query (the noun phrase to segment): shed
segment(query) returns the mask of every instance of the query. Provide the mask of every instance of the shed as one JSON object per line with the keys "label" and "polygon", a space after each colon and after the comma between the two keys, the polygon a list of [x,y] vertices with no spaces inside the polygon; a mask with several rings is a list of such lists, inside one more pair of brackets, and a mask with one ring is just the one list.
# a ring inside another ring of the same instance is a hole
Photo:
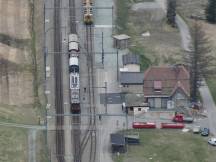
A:
{"label": "shed", "polygon": [[143,93],[143,86],[144,74],[140,72],[121,72],[120,74],[120,78],[119,78],[121,86],[121,88],[122,92],[131,93]]}
{"label": "shed", "polygon": [[129,36],[125,34],[120,34],[122,35],[114,35],[113,38],[113,44],[114,48],[121,49],[123,49],[128,48],[130,36]]}
{"label": "shed", "polygon": [[132,53],[128,54],[122,56],[122,60],[124,68],[128,69],[128,72],[140,72],[140,56],[135,54],[130,54]]}
{"label": "shed", "polygon": [[144,102],[144,94],[126,94],[125,99],[125,106],[127,111],[129,115],[137,115],[147,112],[149,108],[148,103]]}
{"label": "shed", "polygon": [[122,56],[123,64],[123,65],[132,64],[138,64],[139,66],[140,62],[140,58],[139,55],[129,53],[129,54],[124,55]]}
{"label": "shed", "polygon": [[136,145],[140,143],[140,141],[139,134],[134,135],[136,134],[132,135],[125,135],[125,139],[126,143],[132,145]]}
{"label": "shed", "polygon": [[132,84],[137,85],[142,85],[143,87],[144,74],[141,72],[121,72],[120,75],[120,83],[123,85],[134,85]]}
{"label": "shed", "polygon": [[111,140],[112,150],[113,153],[117,152],[121,153],[125,153],[126,151],[126,144],[124,135],[115,133],[116,134],[111,134],[110,136]]}

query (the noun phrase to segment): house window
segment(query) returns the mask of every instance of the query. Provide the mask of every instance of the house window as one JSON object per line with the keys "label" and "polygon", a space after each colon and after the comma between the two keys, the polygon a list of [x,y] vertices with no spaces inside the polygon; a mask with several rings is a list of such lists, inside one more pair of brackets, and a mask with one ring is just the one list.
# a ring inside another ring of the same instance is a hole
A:
{"label": "house window", "polygon": [[141,108],[138,108],[138,111],[141,111]]}
{"label": "house window", "polygon": [[162,82],[160,81],[154,81],[154,91],[157,92],[161,92],[162,88]]}
{"label": "house window", "polygon": [[182,100],[185,99],[183,95],[181,93],[177,93],[176,96],[177,101],[178,100]]}
{"label": "house window", "polygon": [[133,111],[133,107],[130,107],[130,111]]}

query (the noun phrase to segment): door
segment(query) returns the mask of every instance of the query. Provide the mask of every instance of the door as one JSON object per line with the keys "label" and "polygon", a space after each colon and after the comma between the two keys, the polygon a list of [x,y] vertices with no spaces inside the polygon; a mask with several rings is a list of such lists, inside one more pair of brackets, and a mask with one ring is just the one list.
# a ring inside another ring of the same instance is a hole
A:
{"label": "door", "polygon": [[161,98],[155,98],[155,108],[159,108],[160,110],[161,106]]}

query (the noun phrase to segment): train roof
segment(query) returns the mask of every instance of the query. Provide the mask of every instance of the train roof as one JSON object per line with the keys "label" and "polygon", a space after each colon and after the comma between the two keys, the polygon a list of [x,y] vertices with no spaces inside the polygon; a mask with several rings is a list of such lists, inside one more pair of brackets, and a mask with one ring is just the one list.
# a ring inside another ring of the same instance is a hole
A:
{"label": "train roof", "polygon": [[69,42],[78,42],[78,38],[77,34],[69,34],[68,38],[69,36]]}
{"label": "train roof", "polygon": [[69,60],[69,65],[78,65],[76,66],[80,65],[78,63],[78,58],[76,57],[70,57]]}

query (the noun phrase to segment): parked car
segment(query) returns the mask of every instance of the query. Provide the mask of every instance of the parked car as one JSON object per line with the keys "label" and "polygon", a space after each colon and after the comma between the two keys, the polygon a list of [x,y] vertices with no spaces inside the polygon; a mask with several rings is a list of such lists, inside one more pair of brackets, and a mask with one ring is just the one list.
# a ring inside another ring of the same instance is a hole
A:
{"label": "parked car", "polygon": [[200,126],[194,126],[193,129],[193,133],[196,134],[200,133]]}
{"label": "parked car", "polygon": [[208,128],[205,128],[201,129],[201,135],[204,136],[208,136],[209,134],[209,129]]}
{"label": "parked car", "polygon": [[182,114],[176,114],[173,118],[172,120],[175,122],[179,122],[192,123],[194,119],[191,117],[186,117]]}
{"label": "parked car", "polygon": [[213,146],[216,146],[216,138],[210,138],[208,141],[209,144]]}

